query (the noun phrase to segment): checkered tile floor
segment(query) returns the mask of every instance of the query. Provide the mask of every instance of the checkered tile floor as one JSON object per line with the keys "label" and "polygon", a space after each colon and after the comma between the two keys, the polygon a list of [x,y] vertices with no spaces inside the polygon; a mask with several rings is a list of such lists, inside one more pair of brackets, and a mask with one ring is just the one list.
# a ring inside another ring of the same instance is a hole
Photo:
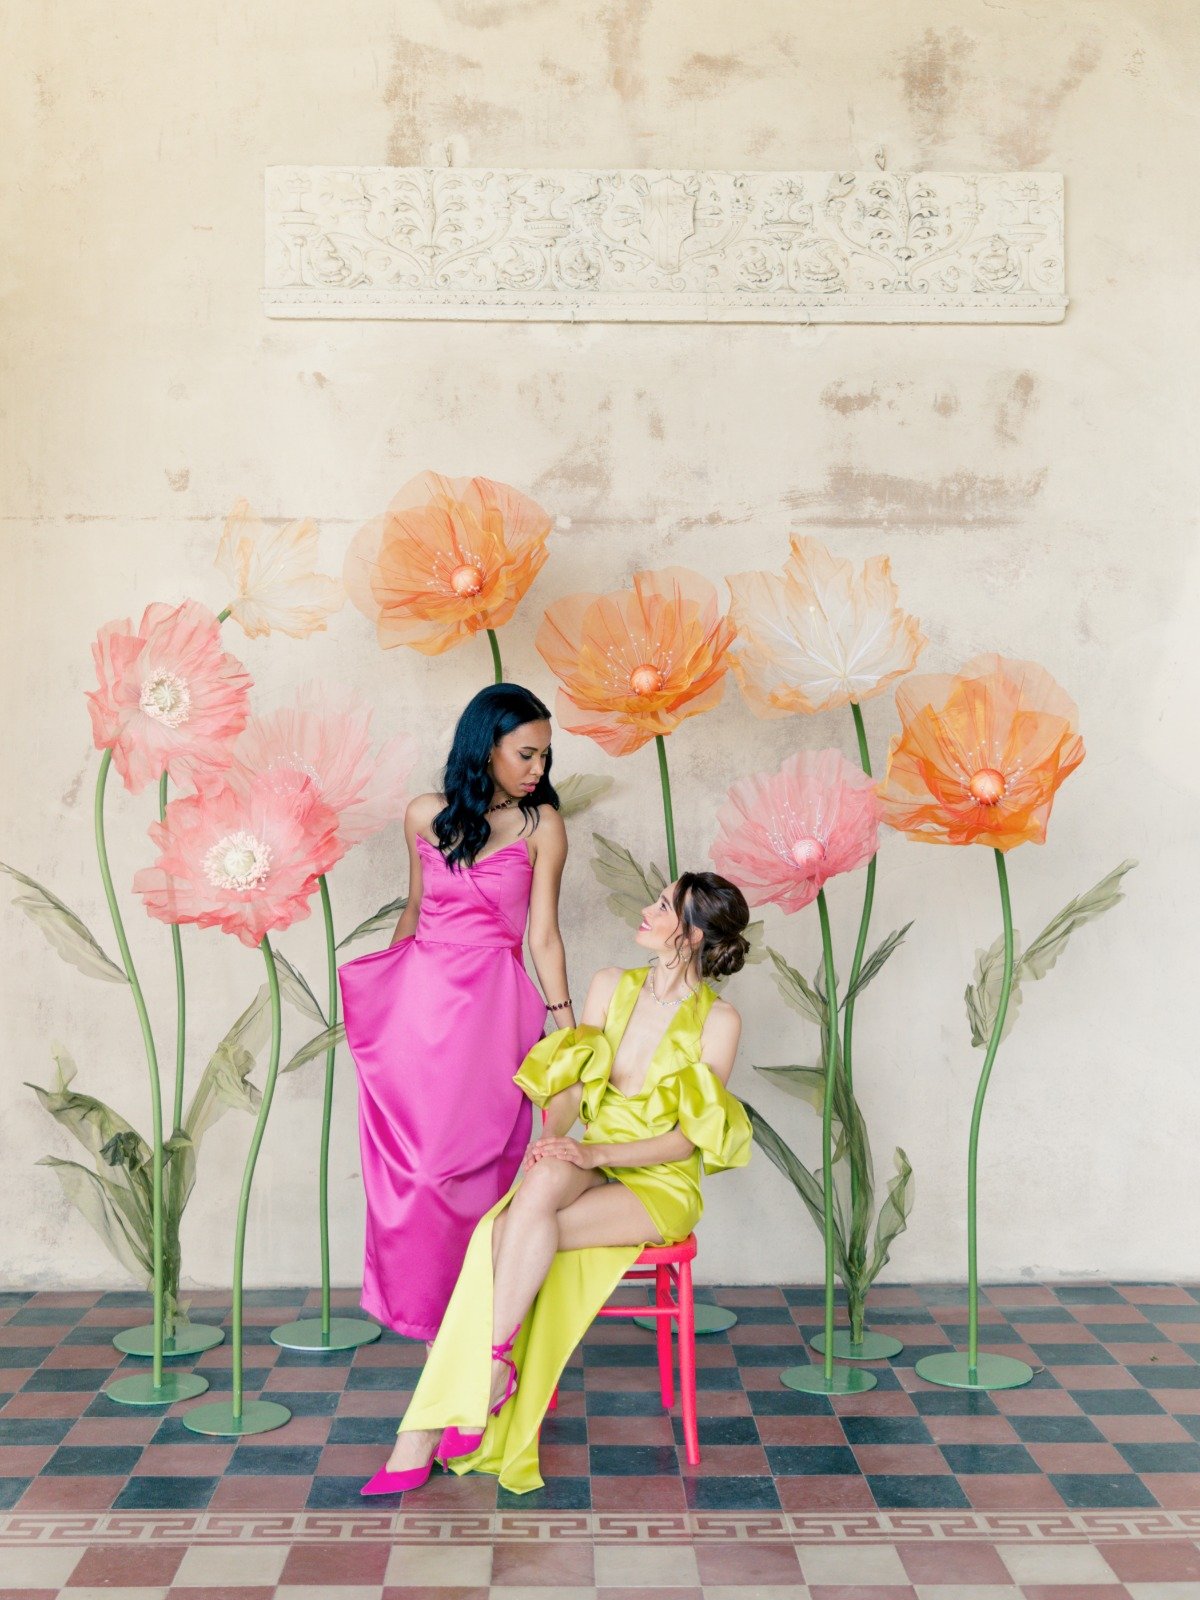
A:
{"label": "checkered tile floor", "polygon": [[[653,1337],[626,1322],[595,1325],[564,1376],[558,1412],[543,1429],[544,1492],[514,1498],[488,1478],[436,1477],[405,1503],[363,1503],[357,1489],[384,1458],[424,1349],[388,1334],[377,1344],[325,1357],[279,1350],[268,1330],[317,1304],[311,1292],[263,1291],[247,1296],[247,1390],[283,1401],[295,1414],[286,1429],[241,1442],[202,1439],[181,1427],[180,1414],[117,1407],[100,1392],[115,1371],[146,1371],[111,1347],[112,1332],[145,1319],[144,1296],[94,1293],[0,1293],[0,1591],[5,1597],[100,1593],[268,1600],[297,1593],[412,1600],[417,1596],[590,1596],[810,1596],[812,1600],[912,1600],[916,1597],[1200,1600],[1200,1287],[1147,1285],[993,1286],[983,1296],[982,1347],[1022,1357],[1038,1369],[1031,1386],[982,1396],[926,1386],[912,1370],[920,1355],[964,1342],[965,1292],[947,1287],[883,1287],[873,1294],[870,1323],[907,1343],[892,1363],[876,1363],[877,1390],[832,1401],[783,1389],[778,1371],[805,1359],[803,1341],[821,1325],[819,1288],[728,1288],[702,1294],[738,1311],[737,1327],[698,1343],[702,1465],[684,1464],[679,1421],[659,1409]],[[194,1360],[217,1394],[230,1386],[227,1344]],[[196,1320],[225,1319],[227,1296],[194,1295]]]}

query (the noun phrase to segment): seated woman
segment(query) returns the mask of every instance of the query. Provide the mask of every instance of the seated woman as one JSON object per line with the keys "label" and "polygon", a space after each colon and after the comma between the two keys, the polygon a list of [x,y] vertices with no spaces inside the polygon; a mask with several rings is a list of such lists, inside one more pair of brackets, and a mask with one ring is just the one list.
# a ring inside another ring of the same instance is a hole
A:
{"label": "seated woman", "polygon": [[[538,1431],[564,1366],[595,1316],[644,1246],[686,1239],[702,1212],[701,1174],[747,1163],[752,1134],[744,1109],[726,1090],[740,1034],[740,1014],[703,980],[739,971],[744,961],[749,913],[741,890],[714,873],[685,873],[643,912],[636,942],[654,954],[650,965],[631,970],[603,969],[590,985],[580,1026],[550,1034],[529,1052],[515,1080],[545,1112],[544,1132],[525,1157],[522,1179],[476,1226],[455,1289],[386,1467],[364,1486],[362,1494],[399,1493],[425,1483],[436,1458],[457,1472],[486,1471],[516,1493],[539,1488]],[[567,1135],[579,1115],[587,1128],[581,1141]]]}

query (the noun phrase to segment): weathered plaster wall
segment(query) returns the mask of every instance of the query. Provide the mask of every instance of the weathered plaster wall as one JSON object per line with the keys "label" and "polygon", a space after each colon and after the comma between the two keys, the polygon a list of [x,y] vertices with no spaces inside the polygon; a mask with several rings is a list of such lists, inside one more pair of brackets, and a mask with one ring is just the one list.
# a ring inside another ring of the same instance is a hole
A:
{"label": "weathered plaster wall", "polygon": [[[4,853],[105,928],[90,839],[89,643],[97,625],[158,598],[226,599],[210,565],[223,514],[240,494],[271,518],[318,517],[326,566],[336,570],[352,531],[419,468],[486,473],[526,487],[562,519],[550,563],[504,642],[512,676],[549,690],[530,636],[541,605],[572,587],[618,585],[635,567],[681,561],[712,574],[781,562],[789,529],[815,529],[848,557],[890,551],[905,601],[926,623],[930,671],[988,647],[1041,660],[1078,697],[1090,757],[1059,798],[1048,847],[1012,858],[1016,919],[1027,932],[1128,853],[1142,858],[1126,905],[1079,938],[1051,979],[1030,993],[995,1077],[983,1142],[981,1223],[986,1275],[1195,1273],[1195,1018],[1188,957],[1196,876],[1195,383],[1197,212],[1180,194],[1196,141],[1198,31],[1192,10],[1161,0],[1067,0],[1050,5],[613,0],[597,9],[560,0],[262,5],[74,1],[65,13],[18,0],[6,18],[3,476],[6,732]],[[476,164],[865,167],[882,145],[891,168],[1045,166],[1067,174],[1069,314],[1061,327],[669,327],[268,323],[259,312],[262,168],[271,162],[413,162],[445,148]],[[965,1133],[979,1056],[969,1048],[961,997],[974,955],[999,929],[989,858],[889,842],[882,864],[877,928],[918,923],[860,1012],[860,1074],[881,1170],[898,1140],[918,1169],[918,1205],[893,1275],[961,1275]],[[47,1079],[52,1037],[77,1053],[82,1081],[144,1122],[147,1095],[128,994],[75,976],[17,913],[0,906],[5,1001],[0,1166],[0,1279],[51,1284],[123,1281],[34,1158],[68,1149],[21,1082]],[[352,684],[422,740],[430,782],[458,705],[488,674],[483,645],[437,660],[378,652],[361,618],[345,612],[324,637],[236,644],[270,702],[310,676]],[[320,1089],[316,1072],[284,1080],[259,1170],[249,1256],[251,1282],[310,1281],[316,1270],[312,1193]],[[818,1239],[789,1190],[764,1160],[712,1185],[701,1256],[709,1276],[747,1281],[817,1276]],[[731,689],[721,709],[671,742],[684,858],[707,850],[715,801],[732,774],[775,762],[799,742],[847,741],[848,721],[755,723]],[[811,1058],[813,1048],[758,969],[735,990],[747,1020],[739,1084],[812,1152],[814,1120],[753,1077],[750,1063]],[[207,1150],[185,1240],[192,1281],[223,1282],[248,1123],[229,1117]],[[617,789],[588,822],[646,852],[659,847],[652,754],[619,764],[564,734],[556,745],[563,770],[616,771]],[[256,957],[231,941],[190,931],[194,1041],[211,1040],[260,982]],[[577,994],[594,964],[634,958],[620,927],[597,908],[585,824],[576,829],[564,905]],[[352,1077],[343,1058],[332,1163],[338,1279],[355,1281],[362,1226]],[[403,888],[397,839],[383,838],[338,869],[334,898],[347,920]],[[131,913],[132,936],[167,1057],[171,983],[166,932]],[[145,803],[115,788],[111,836],[119,880],[144,859]],[[812,969],[816,919],[771,917],[771,937]],[[316,976],[322,965],[311,921],[282,942]],[[866,709],[877,756],[895,721],[889,701]],[[834,893],[843,940],[855,915],[850,895]]]}

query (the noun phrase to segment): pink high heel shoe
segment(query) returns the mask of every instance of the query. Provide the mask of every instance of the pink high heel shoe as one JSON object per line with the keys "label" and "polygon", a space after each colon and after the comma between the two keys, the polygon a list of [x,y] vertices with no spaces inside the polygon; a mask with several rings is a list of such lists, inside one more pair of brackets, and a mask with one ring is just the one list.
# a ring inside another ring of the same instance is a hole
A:
{"label": "pink high heel shoe", "polygon": [[380,1469],[360,1490],[361,1496],[372,1496],[400,1494],[419,1488],[427,1482],[438,1454],[436,1449],[424,1466],[393,1473],[384,1468]]}
{"label": "pink high heel shoe", "polygon": [[[436,1454],[439,1459],[446,1460],[472,1454],[479,1448],[483,1438],[483,1431],[467,1433],[450,1426],[444,1432]],[[490,1415],[496,1416],[517,1390],[519,1378],[516,1366],[510,1355],[514,1342],[520,1330],[519,1325],[508,1340],[492,1347],[493,1360],[503,1362],[509,1369],[505,1389],[500,1399],[490,1407]]]}

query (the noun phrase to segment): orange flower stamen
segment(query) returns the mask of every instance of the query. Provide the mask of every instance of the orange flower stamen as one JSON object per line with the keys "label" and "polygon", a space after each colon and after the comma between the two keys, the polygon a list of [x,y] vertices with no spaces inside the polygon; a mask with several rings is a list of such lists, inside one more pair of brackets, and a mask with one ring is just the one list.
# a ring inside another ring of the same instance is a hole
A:
{"label": "orange flower stamen", "polygon": [[479,594],[483,586],[483,574],[478,566],[470,564],[463,564],[456,567],[450,577],[450,586],[459,597],[466,597]]}
{"label": "orange flower stamen", "polygon": [[972,796],[979,804],[990,807],[999,803],[1006,790],[1006,782],[1004,776],[993,768],[985,768],[976,772],[969,781],[969,789]]}
{"label": "orange flower stamen", "polygon": [[640,696],[648,696],[659,692],[663,687],[666,680],[661,670],[655,666],[648,664],[639,664],[630,675],[630,685],[634,693]]}

